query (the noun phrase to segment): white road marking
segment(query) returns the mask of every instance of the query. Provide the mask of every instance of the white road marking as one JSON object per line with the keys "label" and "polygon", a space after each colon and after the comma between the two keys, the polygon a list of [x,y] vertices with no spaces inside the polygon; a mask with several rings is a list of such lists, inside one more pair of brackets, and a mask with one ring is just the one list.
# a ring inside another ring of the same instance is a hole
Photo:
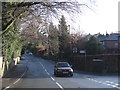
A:
{"label": "white road marking", "polygon": [[88,78],[86,79],[90,80],[92,79]]}
{"label": "white road marking", "polygon": [[45,71],[47,72],[46,68]]}
{"label": "white road marking", "polygon": [[2,90],[5,90],[9,88],[11,87],[9,86],[8,86],[4,89]]}
{"label": "white road marking", "polygon": [[64,90],[64,89],[57,81],[56,84],[63,90]]}
{"label": "white road marking", "polygon": [[15,84],[21,80],[19,79],[17,80],[12,84]]}
{"label": "white road marking", "polygon": [[50,77],[53,81],[55,81],[55,82],[58,86],[60,88],[63,90],[65,89],[57,82],[56,82],[54,78],[52,77],[51,76],[47,70],[43,65],[41,62],[39,62],[45,71]]}
{"label": "white road marking", "polygon": [[114,82],[107,81],[105,82],[112,84],[116,84]]}
{"label": "white road marking", "polygon": [[98,81],[98,83],[104,83],[102,81]]}
{"label": "white road marking", "polygon": [[120,87],[115,87],[119,89],[120,89]]}
{"label": "white road marking", "polygon": [[19,77],[21,78],[19,78],[14,82],[8,86],[3,89],[3,90],[7,90],[9,88],[13,86],[20,81],[23,76],[25,75],[26,71]]}
{"label": "white road marking", "polygon": [[110,85],[113,87],[118,87],[115,85]]}
{"label": "white road marking", "polygon": [[112,86],[111,84],[107,84],[105,85]]}
{"label": "white road marking", "polygon": [[50,78],[54,81],[56,80],[52,77]]}
{"label": "white road marking", "polygon": [[104,82],[101,84],[106,84],[106,85],[108,84]]}
{"label": "white road marking", "polygon": [[93,81],[98,82],[97,80],[93,79]]}
{"label": "white road marking", "polygon": [[50,76],[50,75],[46,69],[43,65],[43,64],[39,62],[47,74]]}
{"label": "white road marking", "polygon": [[98,81],[94,79],[86,78],[89,80],[99,83],[103,84],[116,88],[120,89],[120,87],[117,86],[120,85],[113,82],[108,81],[102,82],[103,81]]}
{"label": "white road marking", "polygon": [[115,84],[117,86],[120,84]]}

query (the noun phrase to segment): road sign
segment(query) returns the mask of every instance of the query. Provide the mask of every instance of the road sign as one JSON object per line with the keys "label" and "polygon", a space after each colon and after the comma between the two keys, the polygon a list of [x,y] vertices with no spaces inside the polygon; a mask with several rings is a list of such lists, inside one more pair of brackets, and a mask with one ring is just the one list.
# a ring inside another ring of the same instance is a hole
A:
{"label": "road sign", "polygon": [[87,52],[84,50],[80,50],[80,54],[85,54]]}
{"label": "road sign", "polygon": [[73,49],[73,53],[77,53],[77,48],[75,46]]}

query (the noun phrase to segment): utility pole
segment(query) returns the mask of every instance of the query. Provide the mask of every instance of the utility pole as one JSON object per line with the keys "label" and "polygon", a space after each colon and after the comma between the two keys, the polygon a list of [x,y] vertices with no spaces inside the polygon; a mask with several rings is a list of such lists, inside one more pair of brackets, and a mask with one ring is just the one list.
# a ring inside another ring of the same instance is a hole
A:
{"label": "utility pole", "polygon": [[118,39],[118,53],[120,53],[120,34],[119,32]]}
{"label": "utility pole", "polygon": [[47,28],[47,48],[48,46],[47,50],[48,56],[49,56],[50,49],[49,51],[50,48],[48,47],[50,47],[49,43],[50,45],[49,40],[49,21],[48,23],[49,19],[49,11],[47,7],[47,10],[46,15],[47,13],[46,17],[47,15],[46,19],[46,22],[47,26],[46,24]]}

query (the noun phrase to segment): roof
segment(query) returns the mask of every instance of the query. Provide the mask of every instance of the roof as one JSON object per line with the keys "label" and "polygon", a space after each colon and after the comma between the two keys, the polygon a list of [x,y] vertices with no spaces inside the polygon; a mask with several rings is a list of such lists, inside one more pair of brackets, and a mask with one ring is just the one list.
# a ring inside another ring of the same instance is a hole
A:
{"label": "roof", "polygon": [[39,49],[39,51],[42,51],[47,49],[47,47],[43,46],[36,46],[37,49]]}
{"label": "roof", "polygon": [[109,34],[105,36],[101,36],[99,37],[99,41],[112,40],[118,40],[118,36],[120,36],[120,33],[114,33],[110,34],[109,36]]}
{"label": "roof", "polygon": [[59,63],[69,63],[67,62],[56,62]]}

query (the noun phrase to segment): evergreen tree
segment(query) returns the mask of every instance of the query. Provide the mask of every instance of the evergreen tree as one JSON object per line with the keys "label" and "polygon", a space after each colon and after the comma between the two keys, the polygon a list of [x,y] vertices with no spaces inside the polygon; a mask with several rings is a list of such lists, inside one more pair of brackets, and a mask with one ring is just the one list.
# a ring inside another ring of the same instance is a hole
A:
{"label": "evergreen tree", "polygon": [[95,55],[93,54],[99,54],[103,53],[105,49],[103,45],[99,43],[98,39],[94,36],[91,36],[87,42],[86,41],[86,46],[87,54]]}
{"label": "evergreen tree", "polygon": [[67,24],[66,23],[65,18],[62,14],[62,16],[59,22],[59,58],[67,58],[68,54],[69,56],[70,50],[69,52],[69,48],[68,44],[69,46],[70,36]]}

